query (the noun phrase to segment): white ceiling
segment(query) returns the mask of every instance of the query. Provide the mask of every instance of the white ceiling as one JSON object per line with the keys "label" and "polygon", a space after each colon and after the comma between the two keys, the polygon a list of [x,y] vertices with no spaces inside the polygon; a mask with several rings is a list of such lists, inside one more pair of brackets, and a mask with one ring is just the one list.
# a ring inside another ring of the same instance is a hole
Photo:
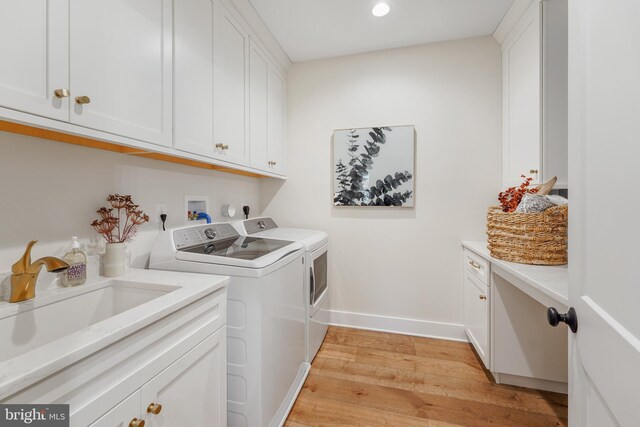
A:
{"label": "white ceiling", "polygon": [[381,0],[250,0],[257,11],[290,58],[294,62],[442,41],[472,37],[492,34],[514,0],[385,0],[391,7],[390,13],[384,17],[376,18],[371,13],[371,8]]}

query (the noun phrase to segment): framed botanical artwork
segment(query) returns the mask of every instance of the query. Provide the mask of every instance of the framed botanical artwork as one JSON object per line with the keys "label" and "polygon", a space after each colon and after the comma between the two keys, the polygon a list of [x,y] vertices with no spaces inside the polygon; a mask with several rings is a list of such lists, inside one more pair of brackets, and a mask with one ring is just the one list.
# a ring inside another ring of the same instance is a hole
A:
{"label": "framed botanical artwork", "polygon": [[333,141],[334,171],[333,200],[335,206],[369,206],[414,207],[414,174],[415,138],[414,125],[404,126],[379,127],[339,130],[334,130]]}

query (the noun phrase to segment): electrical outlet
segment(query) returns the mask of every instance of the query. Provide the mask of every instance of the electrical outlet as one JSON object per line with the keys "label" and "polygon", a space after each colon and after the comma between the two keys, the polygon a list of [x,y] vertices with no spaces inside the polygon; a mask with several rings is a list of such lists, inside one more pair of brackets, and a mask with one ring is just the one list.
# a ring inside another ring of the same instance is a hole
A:
{"label": "electrical outlet", "polygon": [[160,215],[165,213],[166,215],[167,211],[166,203],[158,203],[157,202],[156,207],[155,223],[161,223]]}

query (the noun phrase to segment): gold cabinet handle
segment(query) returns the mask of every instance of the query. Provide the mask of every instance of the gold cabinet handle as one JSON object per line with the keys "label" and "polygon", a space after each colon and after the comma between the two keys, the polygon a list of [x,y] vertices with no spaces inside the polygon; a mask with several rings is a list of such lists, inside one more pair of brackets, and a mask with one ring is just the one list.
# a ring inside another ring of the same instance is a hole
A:
{"label": "gold cabinet handle", "polygon": [[152,414],[157,415],[161,412],[162,408],[162,404],[150,403],[147,409],[147,413],[151,413]]}
{"label": "gold cabinet handle", "polygon": [[89,97],[87,96],[80,96],[75,98],[75,102],[80,105],[89,104],[91,101]]}
{"label": "gold cabinet handle", "polygon": [[58,89],[54,90],[54,96],[58,98],[63,98],[68,97],[70,96],[70,92],[69,90],[65,88],[60,88],[62,89]]}
{"label": "gold cabinet handle", "polygon": [[470,260],[468,261],[471,266],[477,269],[480,269],[481,265],[476,262],[472,260]]}
{"label": "gold cabinet handle", "polygon": [[145,423],[145,421],[141,419],[134,418],[130,421],[129,426],[130,427],[144,427]]}
{"label": "gold cabinet handle", "polygon": [[538,169],[530,169],[530,174],[538,174]]}
{"label": "gold cabinet handle", "polygon": [[479,298],[481,300],[486,300],[487,298],[487,296],[485,295],[480,295]]}

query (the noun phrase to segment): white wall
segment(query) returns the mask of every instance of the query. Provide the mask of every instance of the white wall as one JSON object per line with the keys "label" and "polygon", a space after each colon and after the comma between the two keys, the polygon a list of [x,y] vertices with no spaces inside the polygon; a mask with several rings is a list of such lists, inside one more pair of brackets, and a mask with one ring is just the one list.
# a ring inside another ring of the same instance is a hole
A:
{"label": "white wall", "polygon": [[[72,235],[78,235],[85,244],[94,233],[89,224],[96,218],[96,210],[105,204],[108,193],[132,194],[134,200],[155,221],[156,203],[167,203],[167,228],[184,224],[184,195],[208,196],[214,220],[221,220],[221,205],[228,203],[235,205],[240,218],[242,204],[248,204],[257,212],[260,204],[258,179],[233,175],[76,146],[46,140],[0,132],[0,272],[9,271],[12,263],[21,256],[27,242],[34,238],[40,241],[33,249],[34,258],[46,255],[62,256],[68,247]],[[145,267],[152,246],[161,228],[159,221],[142,225],[139,233],[129,246],[133,267]],[[40,287],[50,285],[53,274],[42,275]]]}
{"label": "white wall", "polygon": [[[330,237],[330,279],[333,286],[331,294],[334,320],[353,325],[381,327],[398,331],[462,338],[462,309],[461,240],[485,240],[485,215],[487,207],[495,202],[500,187],[501,61],[499,46],[491,36],[294,64],[288,72],[288,180],[284,183],[270,180],[262,183],[263,210],[281,224],[326,230]],[[415,186],[415,208],[338,208],[332,206],[332,160],[331,141],[333,129],[414,123],[417,135]],[[416,322],[392,321],[379,316],[414,319]],[[368,313],[378,317],[360,316]]]}

